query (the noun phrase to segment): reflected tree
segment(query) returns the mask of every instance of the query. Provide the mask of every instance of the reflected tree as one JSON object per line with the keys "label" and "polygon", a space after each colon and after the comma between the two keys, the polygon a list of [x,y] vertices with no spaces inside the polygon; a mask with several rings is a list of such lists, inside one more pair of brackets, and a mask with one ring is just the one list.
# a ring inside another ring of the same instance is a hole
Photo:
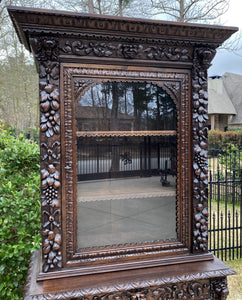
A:
{"label": "reflected tree", "polygon": [[[172,99],[162,88],[150,83],[142,82],[103,82],[89,89],[79,102],[82,107],[89,107],[90,115],[85,117],[90,118],[89,125],[90,130],[105,131],[124,131],[128,130],[132,131],[161,130],[176,130],[176,109]],[[118,136],[113,136],[109,141],[111,156],[111,164],[109,172],[120,172],[120,140]]]}

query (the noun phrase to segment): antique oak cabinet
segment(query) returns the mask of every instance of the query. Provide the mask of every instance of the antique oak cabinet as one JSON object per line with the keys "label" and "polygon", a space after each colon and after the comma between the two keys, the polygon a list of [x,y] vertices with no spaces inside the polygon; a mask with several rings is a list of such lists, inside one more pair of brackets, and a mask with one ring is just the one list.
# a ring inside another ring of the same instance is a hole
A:
{"label": "antique oak cabinet", "polygon": [[207,71],[218,47],[235,32],[238,28],[134,19],[15,7],[9,7],[8,10],[20,40],[34,56],[39,76],[42,232],[42,246],[40,251],[33,254],[26,288],[25,299],[123,299],[155,300],[182,299],[226,299],[228,292],[226,277],[233,274],[232,270],[208,252],[207,245],[208,232],[207,183],[208,166],[207,161]]}

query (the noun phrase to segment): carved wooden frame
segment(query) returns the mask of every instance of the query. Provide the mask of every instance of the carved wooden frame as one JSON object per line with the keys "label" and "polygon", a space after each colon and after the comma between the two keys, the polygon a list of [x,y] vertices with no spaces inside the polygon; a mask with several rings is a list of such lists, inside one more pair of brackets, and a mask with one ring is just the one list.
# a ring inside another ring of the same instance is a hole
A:
{"label": "carved wooden frame", "polygon": [[[63,159],[71,163],[73,159],[73,149],[67,148],[60,159],[60,146],[66,139],[70,145],[74,141],[67,138],[73,131],[73,127],[65,128],[63,124],[72,123],[71,119],[64,115],[65,111],[65,105],[60,97],[60,82],[64,82],[65,87],[61,93],[67,98],[74,94],[74,83],[69,85],[65,82],[71,79],[63,70],[68,70],[68,65],[71,70],[79,70],[76,75],[82,78],[83,82],[81,88],[84,92],[91,85],[96,84],[94,80],[89,78],[91,64],[81,64],[79,69],[61,62],[60,41],[56,38],[49,38],[44,35],[39,38],[29,38],[30,42],[39,63],[41,123],[40,127],[41,155],[41,169],[42,197],[43,271],[57,270],[65,266],[85,266],[79,255],[75,256],[74,246],[75,240],[65,243],[73,229],[64,230],[67,223],[63,227],[62,222],[70,219],[70,223],[75,222],[73,212],[75,193],[72,187],[64,190],[62,182],[66,172],[74,173],[73,167],[63,163]],[[169,72],[163,73],[159,78],[159,68],[151,68],[150,72],[138,66],[132,66],[128,77],[123,69],[118,76],[118,70],[127,64],[119,62],[114,69],[112,75],[128,80],[133,77],[133,80],[144,80],[158,84],[168,92],[179,108],[180,114],[188,116],[189,122],[184,121],[179,130],[181,133],[179,139],[183,146],[178,146],[178,156],[180,151],[184,154],[189,152],[193,154],[193,168],[181,157],[183,164],[179,168],[189,176],[182,176],[185,188],[189,190],[190,199],[185,203],[190,219],[184,217],[185,225],[181,227],[186,229],[186,233],[181,235],[183,240],[179,246],[173,242],[163,244],[157,248],[152,245],[146,245],[147,248],[139,247],[136,252],[150,253],[154,252],[153,257],[177,253],[185,254],[192,253],[196,254],[207,253],[207,218],[208,214],[207,205],[207,127],[205,126],[207,118],[207,69],[211,60],[215,54],[215,49],[207,47],[196,47],[194,51],[194,55],[192,59],[192,68],[180,70],[169,68]],[[179,78],[179,74],[191,74],[190,79],[181,84],[182,80],[174,79]],[[138,256],[142,258],[142,254],[135,254],[134,244],[131,251],[134,259]],[[91,75],[98,81],[99,72],[98,68]],[[177,194],[178,199],[185,199],[184,195],[180,196],[181,189]],[[85,256],[87,262],[89,256],[94,257],[89,251]],[[82,68],[86,68],[86,75],[80,73]],[[92,51],[94,56],[100,56],[99,52]],[[108,68],[104,68],[102,76],[107,72]],[[136,72],[140,72],[138,76],[134,76]],[[97,250],[95,258],[99,256]],[[106,262],[115,261],[107,259]],[[106,52],[101,52],[103,57]],[[191,89],[188,87],[191,81]],[[81,93],[77,89],[75,93]],[[71,113],[72,107],[68,107]],[[191,140],[187,137],[191,134]],[[177,100],[181,97],[182,101]],[[99,248],[101,252],[105,252]]]}
{"label": "carved wooden frame", "polygon": [[[189,156],[191,144],[191,119],[190,115],[191,107],[191,99],[189,92],[190,72],[174,70],[168,73],[163,70],[157,70],[152,72],[147,68],[135,67],[129,70],[121,66],[79,65],[62,64],[61,71],[63,85],[61,89],[62,93],[61,99],[62,119],[61,117],[62,132],[67,133],[62,136],[62,201],[63,225],[65,238],[63,242],[63,265],[84,266],[92,264],[116,263],[122,260],[122,264],[125,265],[125,261],[140,259],[156,258],[162,256],[169,254],[183,254],[189,252],[190,242],[190,235],[189,231],[190,217],[188,212],[190,211],[191,187],[190,183],[191,173],[191,169]],[[178,160],[184,163],[178,163],[177,172],[177,207],[178,241],[166,241],[134,244],[130,244],[108,247],[103,247],[84,249],[81,252],[76,250],[76,224],[72,221],[77,219],[76,212],[76,175],[75,168],[76,164],[75,151],[73,151],[73,146],[76,138],[75,117],[75,83],[78,79],[82,83],[77,86],[83,87],[83,93],[89,87],[101,82],[113,80],[118,81],[147,82],[153,83],[161,87],[171,95],[177,108],[178,116],[177,120],[178,126],[177,134],[178,142],[178,150],[177,152]],[[140,261],[140,266],[145,263]],[[133,265],[129,262],[129,266]]]}
{"label": "carved wooden frame", "polygon": [[[9,7],[9,12],[21,42],[34,54],[39,73],[40,97],[40,130],[41,176],[42,234],[42,273],[42,279],[57,278],[72,272],[78,275],[77,269],[68,267],[83,265],[79,274],[101,272],[122,268],[122,262],[126,261],[123,268],[128,269],[189,261],[189,257],[194,260],[206,260],[211,258],[207,253],[207,170],[207,70],[218,46],[238,29],[204,25],[129,19],[71,13],[14,7]],[[76,242],[74,237],[75,227],[75,195],[74,180],[75,174],[73,150],[72,144],[74,140],[73,103],[69,97],[75,93],[73,78],[84,81],[76,89],[76,93],[81,93],[92,84],[101,79],[101,75],[108,80],[108,72],[113,70],[113,76],[119,80],[144,80],[159,85],[169,93],[179,109],[178,150],[178,223],[185,219],[184,225],[180,224],[179,241],[166,241],[160,244],[134,245],[92,250],[83,253],[83,257],[75,252]],[[101,64],[107,66],[100,69],[93,66]],[[84,71],[92,71],[92,79]],[[105,257],[106,264],[101,264],[101,257]],[[142,66],[150,66],[146,69]],[[112,253],[112,257],[107,256]]]}
{"label": "carved wooden frame", "polygon": [[[67,223],[62,223],[70,219],[70,223],[75,222],[73,211],[75,199],[75,192],[72,187],[64,190],[62,182],[66,172],[75,173],[72,167],[63,163],[63,159],[71,163],[73,159],[73,148],[66,149],[60,160],[60,146],[73,131],[73,127],[67,128],[62,126],[67,122],[68,114],[65,119],[65,105],[60,97],[60,82],[64,82],[66,89],[61,90],[62,94],[66,93],[67,98],[75,93],[75,84],[65,84],[69,80],[68,75],[64,73],[64,67],[79,70],[76,75],[82,78],[81,92],[76,89],[76,94],[83,92],[98,81],[98,68],[91,74],[96,81],[89,77],[91,64],[82,63],[80,69],[76,66],[71,68],[70,64],[61,63],[60,44],[58,39],[44,36],[37,38],[29,38],[36,57],[39,62],[41,123],[40,127],[41,155],[42,210],[43,238],[43,271],[57,270],[65,266],[85,266],[84,262],[74,251],[75,240],[65,243],[74,227],[64,230]],[[192,253],[196,254],[207,253],[207,217],[208,213],[207,206],[207,127],[205,126],[207,118],[207,69],[211,60],[215,54],[215,50],[208,47],[199,47],[194,49],[194,56],[192,60],[192,69],[184,69],[180,71],[169,67],[169,72],[164,72],[161,77],[157,76],[159,68],[152,68],[150,72],[138,66],[132,66],[128,77],[123,69],[118,76],[118,70],[127,64],[119,63],[114,68],[112,75],[128,80],[133,77],[133,80],[145,80],[159,85],[167,91],[179,108],[180,114],[188,116],[189,122],[184,121],[180,128],[182,144],[182,149],[177,149],[182,153],[193,153],[193,167],[184,164],[185,160],[181,158],[183,165],[179,168],[189,176],[182,176],[185,188],[189,190],[190,199],[185,203],[190,219],[184,217],[185,225],[181,227],[186,229],[186,233],[181,235],[183,239],[182,244],[172,242],[164,243],[160,246],[148,245],[137,248],[136,252],[141,254],[135,254],[134,245],[131,246],[131,256],[127,255],[128,249],[123,250],[124,257],[125,250],[128,259],[140,258],[147,253],[152,253],[153,257],[176,253],[185,254]],[[98,261],[99,254],[97,249],[95,256],[88,251],[85,255],[86,260],[95,265]],[[173,80],[181,74],[191,74],[189,79],[181,84],[182,80]],[[106,251],[107,262],[116,261],[108,256],[110,251]],[[79,71],[85,67],[87,71],[85,76]],[[179,190],[177,194],[178,199],[186,199],[179,194]],[[93,55],[100,56],[99,52],[93,51]],[[120,254],[116,256],[117,261],[122,258]],[[109,68],[104,68],[103,77]],[[74,140],[68,140],[70,146]],[[104,254],[105,249],[98,249]],[[134,76],[136,72],[140,72],[138,76]],[[97,268],[93,267],[94,272],[97,272]],[[69,117],[69,124],[73,124]],[[188,138],[190,132],[192,139]],[[106,52],[101,52],[103,57]],[[59,133],[62,127],[62,135]],[[183,99],[180,104],[179,98]],[[116,248],[117,254],[120,249]],[[192,89],[189,88],[190,81]],[[67,108],[71,111],[71,106]],[[77,86],[81,87],[79,82]],[[89,259],[90,255],[93,259]]]}

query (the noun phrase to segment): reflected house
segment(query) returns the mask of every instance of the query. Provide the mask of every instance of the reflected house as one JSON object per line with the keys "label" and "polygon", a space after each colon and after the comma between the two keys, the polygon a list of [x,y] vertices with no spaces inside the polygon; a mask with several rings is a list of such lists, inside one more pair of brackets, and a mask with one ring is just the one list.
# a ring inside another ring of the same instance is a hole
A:
{"label": "reflected house", "polygon": [[[79,106],[77,106],[76,114],[77,130],[80,131],[106,131],[110,130],[112,115],[111,116],[112,111],[111,109],[104,107]],[[130,115],[118,112],[117,117],[118,122],[118,126],[117,131],[134,131],[135,117]]]}

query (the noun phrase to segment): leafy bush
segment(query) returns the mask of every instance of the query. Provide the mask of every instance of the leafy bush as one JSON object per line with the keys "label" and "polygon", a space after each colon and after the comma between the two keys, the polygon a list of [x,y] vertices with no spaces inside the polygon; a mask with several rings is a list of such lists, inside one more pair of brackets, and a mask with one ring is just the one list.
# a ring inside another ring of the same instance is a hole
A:
{"label": "leafy bush", "polygon": [[22,136],[16,138],[7,130],[0,126],[0,222],[0,299],[22,299],[29,263],[31,252],[39,248],[41,239],[40,236],[40,187],[39,164],[39,148],[37,144],[31,142]]}
{"label": "leafy bush", "polygon": [[225,167],[227,171],[227,175],[230,175],[230,177],[234,177],[234,179],[239,179],[239,182],[241,178],[242,162],[242,152],[239,148],[239,147],[233,144],[230,144],[223,152],[223,153],[219,155],[219,163],[225,166]]}
{"label": "leafy bush", "polygon": [[15,137],[19,135],[20,134],[24,135],[27,139],[31,139],[31,134],[32,132],[32,137],[35,142],[38,142],[39,140],[39,129],[37,128],[27,128],[25,131],[21,129],[18,129],[18,134],[16,128],[12,126],[8,126],[7,128],[11,131],[11,135],[15,136]]}
{"label": "leafy bush", "polygon": [[242,144],[242,130],[238,131],[228,131],[224,132],[217,130],[210,130],[208,136],[208,145],[210,149],[216,149],[220,148],[221,149],[225,147],[229,143],[236,145]]}

